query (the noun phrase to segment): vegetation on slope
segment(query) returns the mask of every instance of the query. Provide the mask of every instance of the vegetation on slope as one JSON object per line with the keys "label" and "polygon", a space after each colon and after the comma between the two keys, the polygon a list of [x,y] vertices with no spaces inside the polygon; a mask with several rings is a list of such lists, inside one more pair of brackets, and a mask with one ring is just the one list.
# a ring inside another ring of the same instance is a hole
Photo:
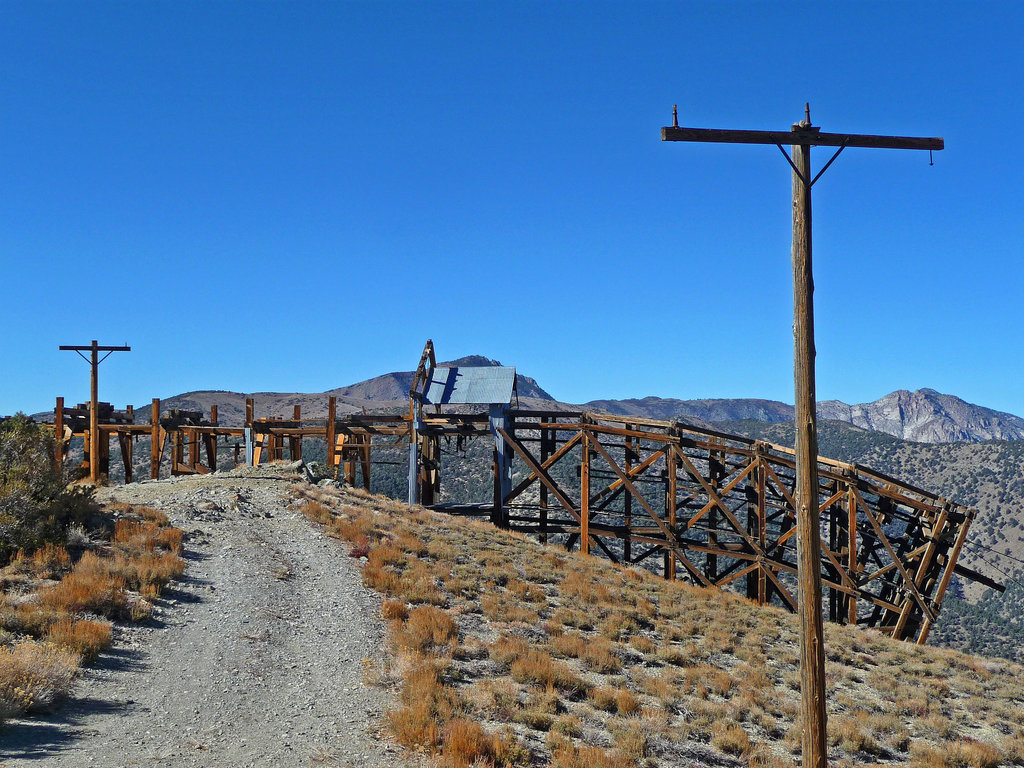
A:
{"label": "vegetation on slope", "polygon": [[[795,765],[799,749],[797,625],[794,617],[779,610],[760,608],[733,594],[665,582],[650,573],[542,546],[516,534],[354,492],[299,486],[294,493],[305,514],[332,535],[352,543],[351,555],[364,558],[363,581],[384,595],[383,616],[389,622],[393,659],[389,668],[369,670],[370,675],[398,686],[400,705],[388,718],[395,738],[409,749],[433,754],[442,766],[496,765],[613,766],[716,764]],[[1024,764],[1024,696],[1018,683],[1023,669],[1009,662],[978,659],[958,652],[900,644],[872,631],[827,626],[829,741],[834,763],[894,762],[938,767]]]}
{"label": "vegetation on slope", "polygon": [[4,565],[20,550],[34,551],[47,543],[63,543],[70,526],[87,524],[97,509],[91,498],[91,491],[84,488],[68,488],[63,478],[53,469],[54,441],[49,431],[22,415],[0,422],[0,565]]}
{"label": "vegetation on slope", "polygon": [[44,429],[19,416],[0,425],[0,557],[0,697],[0,718],[54,709],[68,694],[80,664],[90,661],[111,643],[113,619],[138,620],[149,616],[152,600],[169,580],[181,575],[186,564],[179,556],[183,532],[170,526],[164,513],[147,508],[116,504],[100,510],[87,491],[66,488],[52,468],[52,440]]}

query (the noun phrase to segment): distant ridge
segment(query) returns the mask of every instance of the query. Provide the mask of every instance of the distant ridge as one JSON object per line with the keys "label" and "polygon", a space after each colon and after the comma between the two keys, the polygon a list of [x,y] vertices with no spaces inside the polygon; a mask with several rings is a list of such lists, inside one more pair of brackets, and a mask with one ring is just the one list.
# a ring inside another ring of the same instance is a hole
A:
{"label": "distant ridge", "polygon": [[897,390],[871,403],[850,406],[839,401],[825,401],[818,404],[819,417],[850,423],[859,427],[881,432],[912,441],[941,443],[950,442],[977,442],[991,440],[1024,440],[1024,418],[969,403],[960,398],[925,388],[915,391]]}
{"label": "distant ridge", "polygon": [[[966,402],[960,398],[925,388],[914,391],[898,390],[869,403],[851,405],[835,400],[818,402],[819,418],[837,421],[911,441],[935,443],[1024,440],[1024,418]],[[295,405],[299,405],[305,418],[325,418],[327,395],[337,396],[338,414],[395,410],[406,407],[413,371],[388,373],[321,393],[244,393],[204,389],[163,399],[162,410],[174,408],[208,412],[211,405],[218,405],[221,424],[240,425],[244,418],[245,397],[256,397],[256,416],[290,416]],[[792,420],[793,406],[779,401],[749,398],[714,398],[685,400],[652,396],[630,399],[597,399],[577,406],[557,400],[534,379],[517,370],[520,405],[561,410],[584,409],[616,415],[667,420],[678,419],[701,427],[720,422],[755,421],[771,424]],[[446,366],[501,366],[501,362],[479,355],[471,355],[438,364]],[[148,406],[137,406],[139,423],[148,422]],[[42,413],[35,416],[46,418],[50,414]]]}
{"label": "distant ridge", "polygon": [[708,399],[688,400],[668,399],[649,396],[641,399],[611,400],[596,400],[585,403],[584,407],[595,411],[618,415],[661,419],[694,418],[710,422],[744,420],[748,419],[772,423],[793,419],[793,407],[779,401],[756,399]]}
{"label": "distant ridge", "polygon": [[[969,403],[956,396],[944,394],[926,388],[915,391],[898,390],[869,403],[851,405],[835,400],[818,402],[817,412],[820,418],[838,421],[912,441],[937,443],[1024,439],[1024,418]],[[665,419],[682,417],[712,422],[750,420],[772,423],[787,421],[793,418],[793,406],[778,401],[755,399],[710,399],[688,400],[666,399],[651,396],[641,399],[611,400],[597,400],[586,403],[585,407],[618,415]]]}

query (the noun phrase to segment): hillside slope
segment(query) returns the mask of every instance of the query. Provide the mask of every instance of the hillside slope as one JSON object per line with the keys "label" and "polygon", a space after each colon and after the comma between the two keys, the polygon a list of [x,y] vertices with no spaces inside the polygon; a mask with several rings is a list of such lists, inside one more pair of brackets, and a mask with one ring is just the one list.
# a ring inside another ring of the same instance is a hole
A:
{"label": "hillside slope", "polygon": [[[394,662],[380,674],[383,683],[397,686],[401,706],[388,717],[393,737],[411,750],[437,754],[442,767],[475,764],[605,768],[645,766],[795,766],[799,749],[797,618],[778,609],[762,608],[732,594],[665,581],[641,569],[623,569],[598,558],[568,553],[486,525],[341,489],[296,488],[306,514],[331,535],[351,541],[366,557],[362,580],[384,594]],[[1009,765],[1024,758],[1024,712],[1018,665],[892,641],[876,632],[829,625],[826,629],[830,759],[840,764],[908,763],[925,768]]]}

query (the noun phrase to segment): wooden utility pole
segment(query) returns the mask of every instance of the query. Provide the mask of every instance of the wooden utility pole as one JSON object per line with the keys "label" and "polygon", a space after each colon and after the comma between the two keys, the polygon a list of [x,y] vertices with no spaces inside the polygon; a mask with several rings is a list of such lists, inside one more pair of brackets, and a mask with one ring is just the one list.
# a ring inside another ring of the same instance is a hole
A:
{"label": "wooden utility pole", "polygon": [[[98,366],[112,353],[116,351],[131,351],[130,346],[101,346],[94,339],[89,346],[62,345],[58,347],[60,351],[74,351],[85,360],[90,363],[91,368],[90,383],[90,403],[89,456],[90,480],[93,484],[97,484],[99,477],[99,450],[100,443],[98,413]],[[108,353],[101,358],[98,356],[101,351]],[[85,351],[91,352],[90,357],[83,355]]]}
{"label": "wooden utility pole", "polygon": [[[811,187],[846,147],[942,150],[944,139],[824,133],[810,123],[809,105],[805,105],[805,119],[786,132],[679,128],[676,107],[673,108],[673,126],[662,128],[662,141],[775,144],[786,158],[793,170],[793,229],[792,252],[794,299],[794,349],[797,554],[799,589],[798,602],[801,627],[801,710],[803,722],[802,765],[806,768],[825,768],[827,757],[822,588],[820,565],[819,484],[818,479],[813,317],[813,291],[811,229]],[[839,147],[815,177],[811,176],[810,151],[812,146]],[[783,148],[786,143],[792,146],[792,158]]]}

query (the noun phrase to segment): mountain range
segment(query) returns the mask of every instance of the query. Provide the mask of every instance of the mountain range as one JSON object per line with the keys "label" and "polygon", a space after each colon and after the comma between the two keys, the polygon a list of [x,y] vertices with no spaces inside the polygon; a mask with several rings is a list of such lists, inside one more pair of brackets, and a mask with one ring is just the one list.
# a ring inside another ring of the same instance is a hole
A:
{"label": "mountain range", "polygon": [[[836,421],[915,442],[938,443],[1024,439],[1024,418],[980,406],[930,388],[913,391],[897,390],[872,402],[850,405],[834,399],[817,403],[819,418]],[[389,373],[321,393],[246,393],[206,390],[184,393],[164,400],[161,407],[208,411],[211,404],[218,405],[221,424],[242,424],[246,396],[255,397],[257,416],[290,416],[295,405],[301,406],[304,418],[323,418],[326,414],[326,398],[330,395],[336,396],[339,414],[388,411],[406,407],[413,371]],[[730,421],[752,420],[772,424],[793,420],[794,406],[779,401],[760,399],[706,399],[684,400],[652,396],[636,399],[599,399],[576,405],[557,400],[534,379],[520,373],[518,377],[519,405],[563,410],[582,409],[619,415],[668,420],[676,419],[699,425]],[[438,365],[461,366],[501,365],[497,361],[474,354]],[[144,421],[149,409],[140,408],[140,415]]]}

